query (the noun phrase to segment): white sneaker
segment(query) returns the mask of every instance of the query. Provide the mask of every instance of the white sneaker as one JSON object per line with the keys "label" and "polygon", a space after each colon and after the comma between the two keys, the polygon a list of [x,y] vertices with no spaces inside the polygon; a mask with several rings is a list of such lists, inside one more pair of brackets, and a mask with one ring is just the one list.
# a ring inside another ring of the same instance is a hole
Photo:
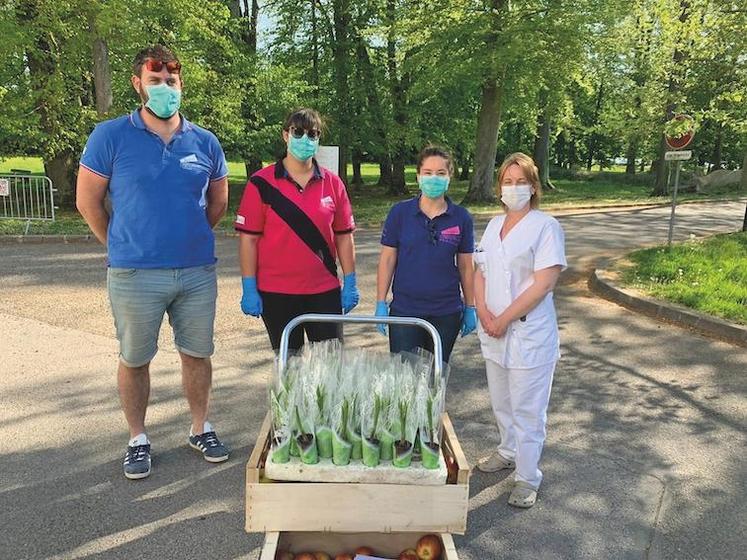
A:
{"label": "white sneaker", "polygon": [[515,468],[515,462],[505,458],[497,451],[488,457],[481,459],[477,464],[477,469],[486,473],[493,473],[502,470]]}

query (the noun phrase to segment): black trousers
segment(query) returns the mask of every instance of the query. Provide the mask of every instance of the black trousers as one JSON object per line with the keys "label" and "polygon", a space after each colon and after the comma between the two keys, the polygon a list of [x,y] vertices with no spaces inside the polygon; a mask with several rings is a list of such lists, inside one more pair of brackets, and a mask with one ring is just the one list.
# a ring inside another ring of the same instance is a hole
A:
{"label": "black trousers", "polygon": [[[304,295],[260,292],[263,306],[262,318],[269,336],[273,350],[278,351],[282,332],[291,320],[300,315],[308,313],[342,314],[340,287],[324,293]],[[342,340],[342,325],[330,323],[304,323],[295,328],[291,333],[289,341],[289,350],[298,351],[304,345],[304,332],[310,342],[315,342],[337,338]]]}

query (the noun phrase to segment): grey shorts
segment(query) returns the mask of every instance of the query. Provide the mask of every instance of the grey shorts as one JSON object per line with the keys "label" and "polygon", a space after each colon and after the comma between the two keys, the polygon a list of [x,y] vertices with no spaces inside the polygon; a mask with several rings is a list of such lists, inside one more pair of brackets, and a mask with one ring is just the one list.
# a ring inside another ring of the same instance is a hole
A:
{"label": "grey shorts", "polygon": [[120,359],[127,367],[140,367],[150,362],[158,351],[158,337],[164,314],[167,313],[173,330],[175,345],[180,352],[198,358],[206,358],[212,355],[214,348],[213,337],[217,290],[216,268],[215,264],[182,269],[150,269],[108,268],[107,285],[118,340],[120,344]]}

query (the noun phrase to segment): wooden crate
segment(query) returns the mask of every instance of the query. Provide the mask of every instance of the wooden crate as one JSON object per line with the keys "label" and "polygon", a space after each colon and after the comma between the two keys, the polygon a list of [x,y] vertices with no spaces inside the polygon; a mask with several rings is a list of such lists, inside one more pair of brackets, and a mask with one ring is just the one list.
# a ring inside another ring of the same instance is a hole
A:
{"label": "wooden crate", "polygon": [[357,483],[287,482],[275,482],[264,478],[264,465],[269,453],[271,418],[268,412],[261,428],[257,442],[247,465],[246,480],[246,532],[307,531],[311,532],[376,533],[411,532],[420,533],[450,533],[465,534],[468,508],[470,469],[447,414],[443,414],[443,452],[446,462],[456,465],[445,485],[437,486],[423,486]]}
{"label": "wooden crate", "polygon": [[[368,546],[372,548],[375,554],[387,558],[396,559],[401,551],[410,548],[415,548],[417,541],[425,533],[395,533],[391,534],[373,533],[346,533],[270,532],[265,535],[265,541],[259,560],[275,560],[278,551],[289,551],[293,553],[308,552],[325,552],[333,558],[337,554],[346,552],[352,554],[358,546]],[[443,546],[442,560],[459,560],[451,535],[447,533],[440,534]]]}

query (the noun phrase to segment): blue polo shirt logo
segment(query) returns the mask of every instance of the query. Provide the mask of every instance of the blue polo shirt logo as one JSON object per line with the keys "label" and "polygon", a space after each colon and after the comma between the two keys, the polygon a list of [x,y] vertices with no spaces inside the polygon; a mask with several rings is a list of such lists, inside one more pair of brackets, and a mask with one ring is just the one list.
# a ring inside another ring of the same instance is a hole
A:
{"label": "blue polo shirt logo", "polygon": [[228,172],[224,154],[219,142],[213,134],[181,118],[180,128],[166,145],[157,134],[147,129],[137,109],[129,115],[100,123],[90,135],[81,159],[80,165],[109,180],[108,192],[113,208],[108,231],[108,255],[110,266],[126,268],[184,268],[215,263],[215,239],[206,215],[207,193],[210,183],[226,177]]}

